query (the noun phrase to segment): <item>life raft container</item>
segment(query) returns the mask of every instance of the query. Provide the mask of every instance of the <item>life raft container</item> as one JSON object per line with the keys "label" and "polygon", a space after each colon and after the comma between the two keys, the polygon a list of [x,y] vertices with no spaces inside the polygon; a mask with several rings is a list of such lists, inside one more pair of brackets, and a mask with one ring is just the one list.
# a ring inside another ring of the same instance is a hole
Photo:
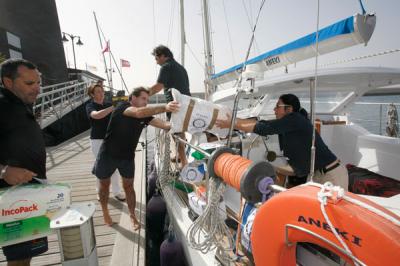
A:
{"label": "life raft container", "polygon": [[376,204],[352,193],[346,192],[345,196],[366,204],[386,215],[386,218],[368,209],[343,198],[336,201],[328,200],[325,210],[328,217],[336,231],[351,251],[351,254],[344,249],[333,233],[323,215],[317,194],[320,190],[319,186],[303,185],[291,189],[274,196],[259,208],[253,224],[251,239],[253,256],[257,266],[296,265],[296,245],[304,242],[314,244],[329,250],[338,255],[351,264],[355,261],[368,265],[399,265],[400,257],[400,227],[398,222],[400,217]]}

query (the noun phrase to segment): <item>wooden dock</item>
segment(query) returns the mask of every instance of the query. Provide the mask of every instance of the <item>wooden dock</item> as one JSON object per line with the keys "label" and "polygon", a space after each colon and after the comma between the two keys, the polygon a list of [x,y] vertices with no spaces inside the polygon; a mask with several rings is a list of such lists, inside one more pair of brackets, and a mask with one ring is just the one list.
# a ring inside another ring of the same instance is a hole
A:
{"label": "wooden dock", "polygon": [[[140,144],[138,146],[135,157],[136,172],[134,185],[136,193],[136,216],[141,219],[142,227],[139,231],[135,232],[132,229],[126,204],[115,199],[110,194],[109,207],[111,216],[116,224],[112,227],[105,225],[103,219],[95,188],[95,176],[91,175],[91,171],[94,161],[90,146],[89,133],[87,131],[55,147],[47,148],[47,175],[50,182],[56,182],[67,183],[71,185],[72,202],[82,202],[91,201],[96,203],[96,210],[94,216],[94,221],[99,265],[105,266],[107,265],[118,266],[145,265],[145,214],[146,204],[145,155]],[[31,265],[61,265],[61,260],[57,235],[53,234],[48,237],[49,241],[49,250],[45,253],[32,259]],[[5,257],[0,249],[0,265],[6,265]]]}

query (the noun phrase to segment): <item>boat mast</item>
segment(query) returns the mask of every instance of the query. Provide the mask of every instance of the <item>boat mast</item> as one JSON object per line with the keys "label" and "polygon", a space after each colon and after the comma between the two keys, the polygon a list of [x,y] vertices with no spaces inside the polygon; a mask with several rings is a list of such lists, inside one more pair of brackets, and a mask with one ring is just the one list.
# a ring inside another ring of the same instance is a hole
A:
{"label": "boat mast", "polygon": [[205,99],[208,99],[211,94],[215,91],[215,86],[211,84],[210,79],[211,81],[211,77],[214,73],[214,70],[211,50],[210,25],[208,9],[208,1],[206,0],[202,0],[202,5],[203,13],[202,11],[203,19],[203,29],[205,44],[205,78]]}
{"label": "boat mast", "polygon": [[184,4],[183,0],[180,0],[180,20],[181,38],[181,65],[184,66],[185,64],[185,48],[186,40],[185,36],[184,19]]}
{"label": "boat mast", "polygon": [[[110,85],[110,80],[109,78],[107,65],[106,60],[104,53],[102,53],[103,61],[105,69],[105,73],[106,73],[107,80],[109,87],[112,87],[112,85]],[[93,12],[94,17],[95,21],[98,34],[101,50],[103,50],[103,48],[100,32],[97,19],[95,12]]]}

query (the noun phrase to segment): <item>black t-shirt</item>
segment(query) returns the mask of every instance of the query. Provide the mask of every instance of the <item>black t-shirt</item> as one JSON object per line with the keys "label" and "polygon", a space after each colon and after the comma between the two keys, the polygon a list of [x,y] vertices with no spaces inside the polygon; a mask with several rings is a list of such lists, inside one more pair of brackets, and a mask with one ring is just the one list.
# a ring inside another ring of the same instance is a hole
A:
{"label": "black t-shirt", "polygon": [[166,97],[167,103],[173,100],[172,94],[170,90],[171,88],[175,88],[182,94],[186,95],[191,96],[189,88],[189,81],[187,73],[184,67],[178,63],[173,59],[168,59],[161,67],[157,81],[159,83],[164,84],[164,93]]}
{"label": "black t-shirt", "polygon": [[139,140],[142,130],[154,117],[139,118],[135,118],[124,115],[123,113],[127,108],[131,106],[129,102],[120,102],[116,107],[112,113],[111,118],[104,141],[103,145],[102,150],[111,156],[118,159],[133,159],[137,144]]}
{"label": "black t-shirt", "polygon": [[[24,168],[36,173],[38,178],[46,178],[46,157],[45,144],[41,129],[34,117],[31,106],[24,104],[20,99],[7,89],[0,87],[0,164]],[[0,180],[0,187],[6,187],[10,186],[4,180]]]}
{"label": "black t-shirt", "polygon": [[[285,156],[289,158],[288,162],[297,176],[306,176],[309,174],[310,164],[312,132],[313,128],[311,122],[301,114],[296,112],[293,112],[280,119],[264,121],[264,120],[257,122],[254,129],[254,133],[264,136],[268,135],[279,134],[280,147],[283,151]],[[321,169],[336,160],[336,156],[332,153],[323,141],[319,134],[316,131],[315,147],[316,145],[315,165],[315,169]]]}
{"label": "black t-shirt", "polygon": [[90,116],[91,112],[95,111],[99,111],[109,107],[111,106],[111,103],[98,104],[92,100],[90,100],[86,105],[86,112],[90,122],[91,128],[90,138],[93,139],[104,139],[109,121],[111,116],[111,114],[109,114],[103,118],[101,119],[94,119]]}

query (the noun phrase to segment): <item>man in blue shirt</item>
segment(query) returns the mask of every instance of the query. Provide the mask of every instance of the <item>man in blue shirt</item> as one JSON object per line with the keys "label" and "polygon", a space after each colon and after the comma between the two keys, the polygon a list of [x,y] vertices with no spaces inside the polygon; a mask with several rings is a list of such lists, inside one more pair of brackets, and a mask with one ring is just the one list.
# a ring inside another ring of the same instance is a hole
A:
{"label": "man in blue shirt", "polygon": [[[311,150],[311,144],[313,131],[313,127],[307,116],[306,110],[301,107],[299,99],[294,94],[283,94],[280,97],[274,109],[276,118],[275,120],[264,120],[258,121],[254,119],[236,119],[235,128],[246,132],[253,132],[263,136],[277,134],[279,135],[280,146],[284,154],[289,160],[288,162],[296,176],[302,177],[307,176],[310,172]],[[346,190],[348,190],[348,175],[347,170],[325,144],[319,134],[316,131],[315,146],[316,150],[315,157],[315,172],[313,180],[318,183],[322,184],[329,181],[335,185],[339,185]],[[217,120],[216,125],[222,128],[230,128],[230,118],[224,120]]]}

